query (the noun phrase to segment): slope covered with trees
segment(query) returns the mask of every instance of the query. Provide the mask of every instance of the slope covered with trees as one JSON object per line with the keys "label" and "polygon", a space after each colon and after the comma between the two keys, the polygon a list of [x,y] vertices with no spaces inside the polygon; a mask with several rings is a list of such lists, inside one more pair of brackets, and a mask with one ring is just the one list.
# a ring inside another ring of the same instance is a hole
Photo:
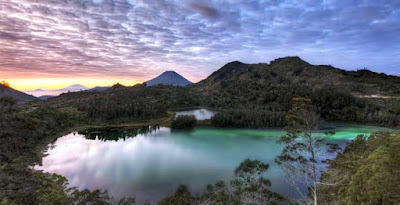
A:
{"label": "slope covered with trees", "polygon": [[10,85],[4,81],[3,80],[0,84],[0,97],[11,97],[15,99],[17,104],[20,105],[22,105],[32,101],[37,100],[37,98],[33,96],[16,90],[8,86]]}
{"label": "slope covered with trees", "polygon": [[[251,127],[260,127],[257,112],[271,112],[270,117],[273,122],[263,122],[261,128],[281,122],[278,126],[284,126],[281,113],[286,112],[290,109],[293,97],[305,97],[311,99],[324,119],[328,121],[339,121],[381,124],[391,126],[398,125],[400,113],[395,104],[399,103],[400,85],[400,77],[374,73],[366,70],[352,71],[347,71],[327,66],[314,66],[296,57],[287,57],[272,61],[270,64],[246,64],[238,62],[229,63],[214,73],[209,77],[193,86],[194,90],[202,95],[206,106],[229,111],[216,116],[216,125],[221,124],[228,126],[237,126],[236,122],[225,123],[231,119],[252,119],[256,120]],[[392,96],[385,98],[368,98],[362,97],[372,95]]]}
{"label": "slope covered with trees", "polygon": [[112,121],[130,121],[152,119],[162,117],[167,115],[167,109],[200,106],[200,98],[188,88],[161,85],[152,87],[146,87],[142,85],[127,87],[118,84],[102,92],[89,92],[85,91],[61,94],[61,95],[43,102],[42,103],[56,108],[71,107],[75,108],[85,113],[87,119],[91,120],[111,122]]}
{"label": "slope covered with trees", "polygon": [[311,99],[321,116],[328,121],[367,123],[391,126],[399,125],[400,111],[398,107],[400,92],[400,77],[374,73],[365,69],[357,71],[347,71],[327,66],[314,66],[296,57],[287,57],[275,60],[268,64],[264,63],[256,64],[246,64],[236,61],[227,64],[204,80],[198,83],[184,87],[178,87],[161,85],[149,87],[142,85],[127,87],[116,85],[103,92],[89,92],[85,91],[65,94],[48,100],[43,103],[55,107],[73,107],[86,113],[88,118],[108,121],[116,119],[125,119],[130,120],[147,119],[165,115],[166,111],[170,109],[193,107],[210,107],[220,111],[213,120],[213,124],[217,126],[236,127],[279,127],[286,126],[284,116],[291,106],[293,98],[302,97]]}

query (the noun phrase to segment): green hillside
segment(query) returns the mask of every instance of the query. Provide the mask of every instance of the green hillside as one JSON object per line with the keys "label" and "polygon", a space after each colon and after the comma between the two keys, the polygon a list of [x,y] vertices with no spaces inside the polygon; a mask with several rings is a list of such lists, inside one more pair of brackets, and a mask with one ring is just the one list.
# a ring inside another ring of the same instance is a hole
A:
{"label": "green hillside", "polygon": [[67,93],[43,103],[57,107],[75,107],[86,113],[88,117],[107,120],[126,118],[132,120],[164,116],[168,110],[173,109],[193,107],[208,107],[220,110],[219,114],[213,120],[214,125],[238,127],[279,127],[285,125],[284,115],[291,107],[292,99],[296,97],[303,97],[310,98],[325,120],[332,121],[367,123],[371,123],[392,126],[398,125],[400,113],[398,107],[400,91],[400,77],[380,74],[365,70],[353,71],[347,71],[327,66],[314,66],[296,57],[287,57],[274,60],[269,64],[264,63],[256,64],[246,64],[236,61],[227,64],[204,80],[198,83],[183,88],[163,85],[148,87],[141,85],[131,87],[115,86],[103,92],[85,92]]}

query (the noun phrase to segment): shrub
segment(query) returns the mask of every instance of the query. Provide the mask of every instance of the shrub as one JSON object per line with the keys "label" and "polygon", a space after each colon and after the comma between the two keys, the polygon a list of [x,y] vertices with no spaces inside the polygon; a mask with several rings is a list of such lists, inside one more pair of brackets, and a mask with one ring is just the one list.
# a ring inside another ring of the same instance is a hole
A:
{"label": "shrub", "polygon": [[194,115],[183,115],[176,117],[172,122],[171,127],[172,125],[172,129],[184,129],[193,128],[195,125],[197,121]]}

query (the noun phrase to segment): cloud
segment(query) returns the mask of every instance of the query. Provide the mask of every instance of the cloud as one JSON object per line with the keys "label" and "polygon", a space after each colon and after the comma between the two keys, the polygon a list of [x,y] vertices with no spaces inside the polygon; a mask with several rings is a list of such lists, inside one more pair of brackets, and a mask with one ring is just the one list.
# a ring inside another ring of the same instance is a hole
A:
{"label": "cloud", "polygon": [[188,4],[189,6],[189,7],[198,12],[203,16],[207,18],[214,19],[220,17],[219,11],[215,9],[202,3],[198,2],[192,2]]}
{"label": "cloud", "polygon": [[0,4],[0,74],[10,76],[85,76],[89,77],[120,76],[144,81],[158,75],[166,70],[174,70],[194,81],[202,79],[229,61],[238,60],[251,63],[268,62],[277,57],[297,55],[314,64],[331,64],[338,67],[353,69],[367,67],[375,71],[399,74],[400,38],[400,2],[387,0],[378,2],[370,0],[345,1],[333,0],[320,1],[316,0],[299,1],[289,0],[280,1],[268,0],[189,1],[181,0],[70,0],[50,1],[9,0]]}

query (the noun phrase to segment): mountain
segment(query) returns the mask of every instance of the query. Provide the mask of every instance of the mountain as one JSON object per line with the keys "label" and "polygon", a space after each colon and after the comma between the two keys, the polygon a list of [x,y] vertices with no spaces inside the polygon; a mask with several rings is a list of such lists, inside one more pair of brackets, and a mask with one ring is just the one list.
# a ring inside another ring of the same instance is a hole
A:
{"label": "mountain", "polygon": [[71,92],[75,92],[84,90],[88,90],[89,88],[79,84],[75,84],[64,88],[51,90],[43,89],[40,88],[35,90],[31,90],[23,91],[31,95],[41,98],[46,98],[50,96],[57,96],[61,94],[62,93]]}
{"label": "mountain", "polygon": [[90,92],[102,92],[110,88],[112,86],[97,86],[88,90]]}
{"label": "mountain", "polygon": [[236,61],[227,64],[202,81],[195,85],[199,88],[214,91],[220,89],[228,90],[233,89],[237,90],[239,85],[242,85],[244,90],[247,88],[261,89],[267,87],[273,88],[279,86],[305,87],[314,90],[329,86],[333,86],[338,90],[356,95],[400,95],[400,77],[387,75],[382,73],[377,73],[364,69],[353,71],[348,71],[327,65],[312,65],[298,57],[291,57],[279,58],[268,63],[247,64]]}
{"label": "mountain", "polygon": [[69,92],[67,91],[74,92],[83,90],[87,90],[90,89],[82,85],[78,84],[73,84],[73,85],[60,89],[54,90],[56,91],[60,91]]}
{"label": "mountain", "polygon": [[[383,124],[393,126],[400,124],[400,110],[397,106],[400,102],[400,77],[377,73],[364,69],[353,71],[348,71],[327,65],[312,65],[295,56],[276,59],[269,63],[249,64],[238,62],[230,62],[204,80],[192,86],[196,93],[202,96],[204,102],[203,106],[236,111],[227,114],[220,119],[221,124],[240,127],[245,126],[259,126],[253,124],[247,125],[230,123],[230,119],[242,119],[245,123],[258,118],[265,122],[276,122],[281,121],[280,126],[284,125],[286,112],[291,108],[293,98],[300,97],[309,98],[317,108],[322,117],[329,121],[368,123]],[[271,116],[274,120],[262,118],[267,115]],[[263,110],[267,112],[259,115]]]}
{"label": "mountain", "polygon": [[8,96],[12,97],[16,100],[18,105],[20,105],[36,100],[37,98],[33,96],[16,90],[4,85],[0,84],[0,97],[3,97]]}
{"label": "mountain", "polygon": [[249,71],[249,68],[252,66],[249,64],[245,64],[241,62],[237,61],[235,61],[228,63],[222,67],[218,70],[214,72],[208,77],[202,81],[200,82],[203,83],[209,83],[218,81],[223,79],[229,76],[242,73]]}
{"label": "mountain", "polygon": [[159,76],[153,79],[146,82],[146,86],[153,86],[161,84],[165,85],[182,86],[186,86],[191,84],[193,83],[189,81],[174,71],[166,71]]}

